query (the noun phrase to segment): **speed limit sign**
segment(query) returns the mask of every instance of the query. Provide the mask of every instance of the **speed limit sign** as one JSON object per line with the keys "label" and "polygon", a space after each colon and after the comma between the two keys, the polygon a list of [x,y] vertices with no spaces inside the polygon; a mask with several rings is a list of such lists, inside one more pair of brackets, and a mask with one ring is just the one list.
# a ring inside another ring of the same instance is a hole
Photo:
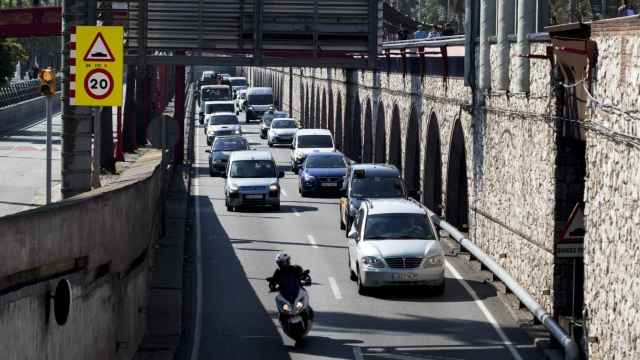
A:
{"label": "speed limit sign", "polygon": [[87,94],[92,98],[99,100],[107,98],[112,92],[114,87],[114,83],[112,75],[108,72],[103,69],[99,68],[92,70],[86,75],[84,83],[84,89]]}
{"label": "speed limit sign", "polygon": [[68,91],[69,105],[76,106],[123,106],[124,65],[123,42],[124,31],[122,26],[75,26],[75,40],[70,41],[70,50],[69,84]]}

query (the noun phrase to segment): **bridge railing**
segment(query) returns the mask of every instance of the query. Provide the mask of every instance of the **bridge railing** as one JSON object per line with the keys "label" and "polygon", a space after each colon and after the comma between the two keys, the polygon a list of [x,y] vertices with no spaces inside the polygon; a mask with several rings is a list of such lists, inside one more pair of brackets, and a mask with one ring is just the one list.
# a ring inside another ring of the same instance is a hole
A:
{"label": "bridge railing", "polygon": [[[41,96],[39,91],[40,85],[39,80],[36,79],[32,80],[28,80],[15,83],[2,87],[0,87],[0,108],[2,108],[10,105]],[[61,84],[62,78],[57,76],[56,80],[58,84]]]}
{"label": "bridge railing", "polygon": [[439,48],[445,46],[465,46],[465,35],[453,35],[451,36],[442,36],[430,38],[415,39],[392,41],[383,42],[381,46],[383,50],[416,49],[421,48]]}

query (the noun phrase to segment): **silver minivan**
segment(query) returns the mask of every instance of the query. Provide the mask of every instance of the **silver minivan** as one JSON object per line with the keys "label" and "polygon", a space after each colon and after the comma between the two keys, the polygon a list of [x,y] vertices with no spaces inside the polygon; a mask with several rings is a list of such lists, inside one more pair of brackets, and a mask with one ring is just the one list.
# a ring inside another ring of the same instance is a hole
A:
{"label": "silver minivan", "polygon": [[273,92],[272,88],[268,87],[252,87],[247,89],[246,102],[245,101],[246,109],[246,121],[261,119],[262,115],[268,110],[270,106],[273,106],[274,101],[273,96]]}
{"label": "silver minivan", "polygon": [[227,167],[225,187],[225,204],[228,211],[233,211],[242,206],[271,206],[276,210],[280,210],[280,191],[279,178],[284,177],[284,172],[278,171],[277,166],[272,154],[267,151],[239,151],[231,154]]}

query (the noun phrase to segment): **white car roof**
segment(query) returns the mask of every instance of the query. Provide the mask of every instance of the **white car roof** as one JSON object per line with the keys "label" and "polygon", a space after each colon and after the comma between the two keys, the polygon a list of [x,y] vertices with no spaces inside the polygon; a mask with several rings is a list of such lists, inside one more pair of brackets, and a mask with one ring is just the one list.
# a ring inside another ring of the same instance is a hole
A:
{"label": "white car roof", "polygon": [[229,112],[215,112],[211,114],[210,113],[209,117],[220,116],[232,116],[237,117],[235,113]]}
{"label": "white car roof", "polygon": [[270,87],[252,87],[247,89],[247,93],[251,95],[269,94],[269,95],[273,94],[273,89]]}
{"label": "white car roof", "polygon": [[293,118],[274,118],[272,121],[272,122],[285,120],[287,121],[291,121],[295,122],[297,121]]}
{"label": "white car roof", "polygon": [[229,80],[246,80],[246,77],[230,77]]}
{"label": "white car roof", "polygon": [[[424,214],[427,214],[424,208],[415,202],[410,200],[404,199],[370,199],[367,201],[369,210],[367,214],[372,215],[390,213]],[[365,206],[365,203],[362,204]]]}
{"label": "white car roof", "polygon": [[220,101],[207,101],[205,102],[205,106],[207,106],[209,104],[231,104],[235,105],[235,102],[231,100],[224,100]]}
{"label": "white car roof", "polygon": [[249,150],[247,151],[237,151],[232,153],[229,159],[229,162],[235,161],[248,160],[273,160],[272,154],[268,151],[263,151]]}
{"label": "white car roof", "polygon": [[203,89],[208,88],[229,89],[229,86],[227,85],[204,85],[200,88]]}
{"label": "white car roof", "polygon": [[326,129],[299,129],[296,136],[313,135],[327,135],[331,136],[332,135],[330,131]]}

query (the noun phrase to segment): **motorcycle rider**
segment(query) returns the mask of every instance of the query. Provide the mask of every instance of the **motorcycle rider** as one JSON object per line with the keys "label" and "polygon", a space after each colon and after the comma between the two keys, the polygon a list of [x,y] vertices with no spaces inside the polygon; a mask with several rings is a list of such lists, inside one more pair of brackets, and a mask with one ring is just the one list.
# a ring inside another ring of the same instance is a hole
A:
{"label": "motorcycle rider", "polygon": [[[270,291],[279,291],[285,299],[290,302],[294,302],[301,288],[300,283],[302,281],[306,281],[311,282],[308,271],[306,273],[300,265],[291,265],[291,258],[286,252],[281,252],[276,255],[275,261],[278,267],[275,271],[272,277],[268,278]],[[313,319],[313,310],[309,307],[310,318]]]}

